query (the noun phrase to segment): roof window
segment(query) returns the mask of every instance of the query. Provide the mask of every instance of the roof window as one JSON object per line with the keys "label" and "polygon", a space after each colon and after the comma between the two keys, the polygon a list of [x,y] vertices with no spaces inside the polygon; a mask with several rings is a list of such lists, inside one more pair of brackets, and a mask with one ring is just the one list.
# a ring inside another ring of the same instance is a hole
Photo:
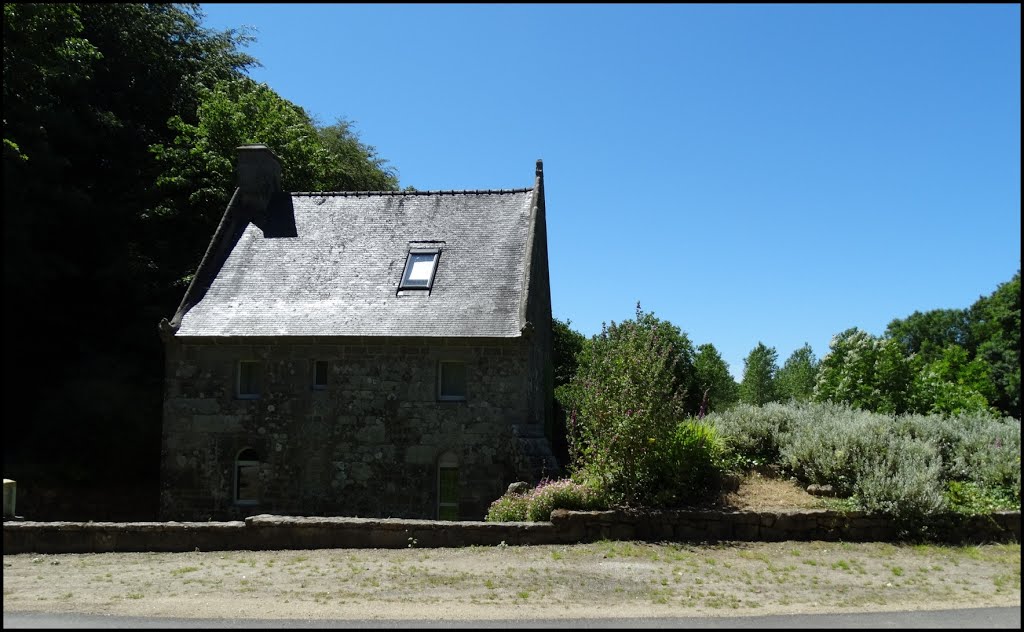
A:
{"label": "roof window", "polygon": [[401,283],[399,289],[431,289],[440,250],[436,248],[430,249],[415,248],[410,249]]}

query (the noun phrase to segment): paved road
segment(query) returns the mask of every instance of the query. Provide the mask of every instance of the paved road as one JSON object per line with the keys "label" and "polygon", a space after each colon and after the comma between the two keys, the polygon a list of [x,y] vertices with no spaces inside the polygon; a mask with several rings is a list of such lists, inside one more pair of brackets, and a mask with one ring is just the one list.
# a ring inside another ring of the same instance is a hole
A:
{"label": "paved road", "polygon": [[453,621],[389,620],[314,620],[184,619],[36,613],[3,613],[3,628],[217,628],[228,629],[251,628],[371,628],[378,629],[401,628],[543,628],[566,629],[637,628],[873,628],[883,629],[904,628],[1021,629],[1021,607],[1008,607],[903,612],[722,617],[643,618],[619,619],[533,619]]}

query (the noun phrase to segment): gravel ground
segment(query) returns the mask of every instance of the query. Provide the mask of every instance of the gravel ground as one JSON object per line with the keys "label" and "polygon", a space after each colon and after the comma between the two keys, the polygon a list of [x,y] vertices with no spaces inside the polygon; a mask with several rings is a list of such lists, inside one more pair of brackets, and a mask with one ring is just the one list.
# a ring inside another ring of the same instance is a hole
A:
{"label": "gravel ground", "polygon": [[4,556],[4,612],[34,611],[213,618],[416,619],[720,616],[811,613],[1020,605],[1020,544],[949,547],[861,543],[797,542],[703,545],[602,542],[587,545],[437,549],[195,552],[191,553],[126,553]]}

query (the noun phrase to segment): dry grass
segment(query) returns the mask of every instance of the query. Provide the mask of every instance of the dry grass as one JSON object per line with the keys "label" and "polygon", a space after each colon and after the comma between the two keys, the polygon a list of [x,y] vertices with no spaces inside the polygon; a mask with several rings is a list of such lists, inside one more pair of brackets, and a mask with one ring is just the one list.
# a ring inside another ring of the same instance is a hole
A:
{"label": "dry grass", "polygon": [[759,472],[754,471],[746,475],[739,484],[738,489],[724,492],[719,502],[722,507],[753,511],[762,511],[782,509],[797,509],[822,508],[824,505],[821,499],[811,495],[796,480],[781,478],[771,471]]}

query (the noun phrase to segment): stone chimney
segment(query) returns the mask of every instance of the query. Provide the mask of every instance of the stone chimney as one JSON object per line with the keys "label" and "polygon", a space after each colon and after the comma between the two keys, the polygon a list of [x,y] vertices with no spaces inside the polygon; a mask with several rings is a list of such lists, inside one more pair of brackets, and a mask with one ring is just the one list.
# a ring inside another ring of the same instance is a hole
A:
{"label": "stone chimney", "polygon": [[237,164],[238,186],[242,204],[251,205],[256,209],[261,210],[265,208],[272,194],[281,190],[280,178],[282,169],[280,160],[267,146],[259,144],[241,146],[237,148],[238,159]]}

